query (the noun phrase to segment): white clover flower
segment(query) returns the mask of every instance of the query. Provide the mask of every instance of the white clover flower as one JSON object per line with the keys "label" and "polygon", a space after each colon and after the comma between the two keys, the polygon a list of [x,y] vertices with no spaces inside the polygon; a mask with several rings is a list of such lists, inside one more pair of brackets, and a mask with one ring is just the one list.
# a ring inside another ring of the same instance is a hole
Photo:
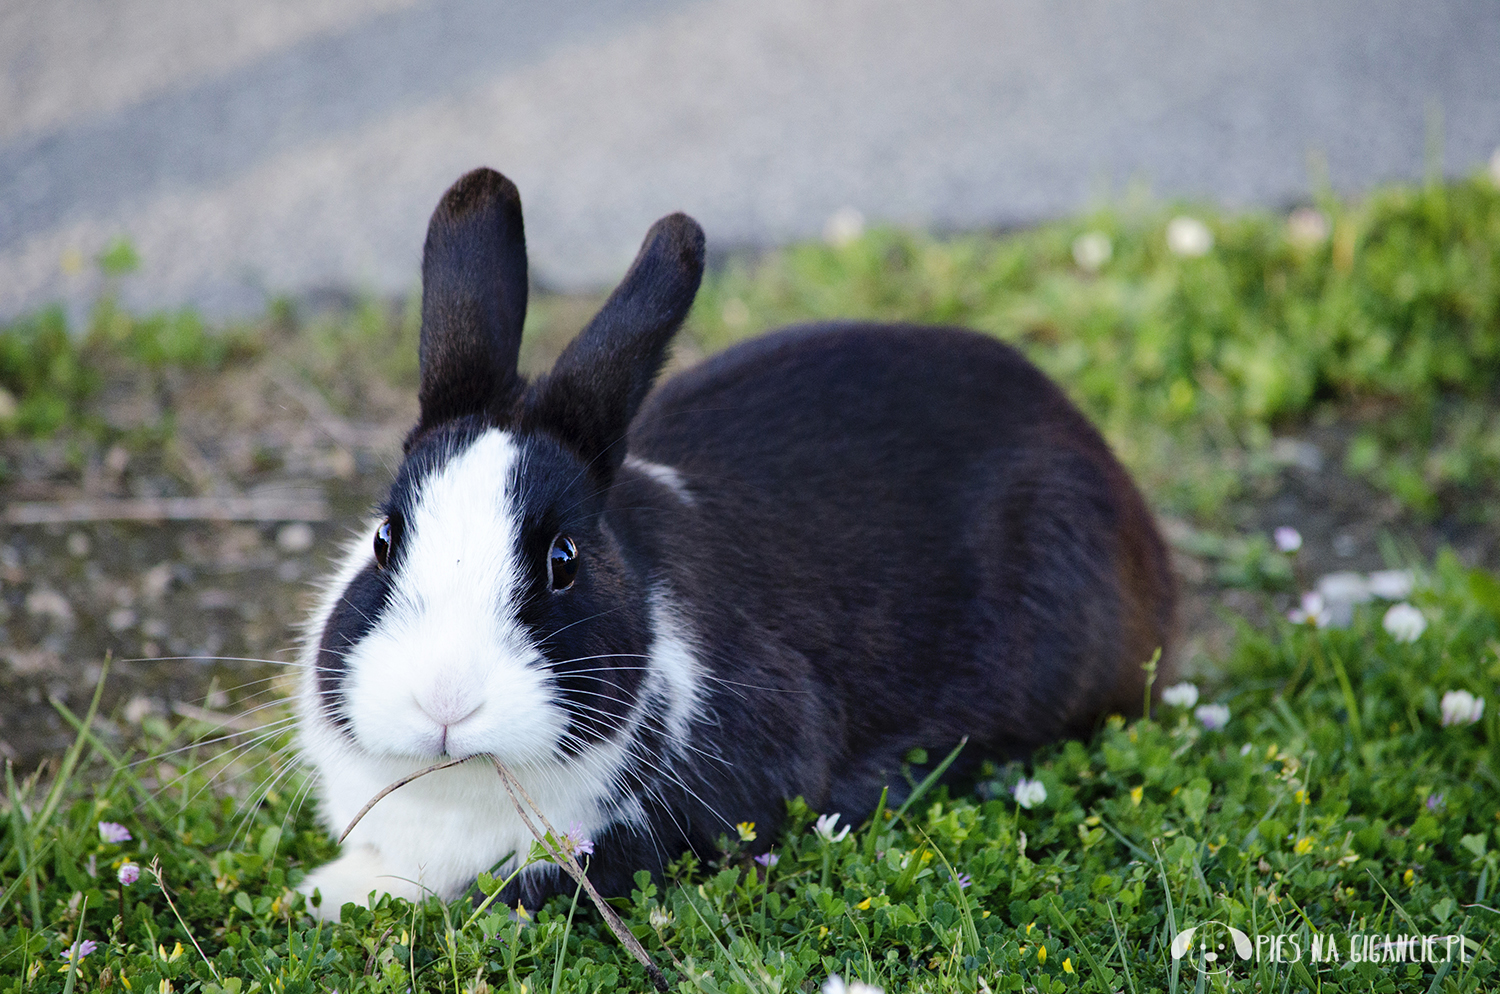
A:
{"label": "white clover flower", "polygon": [[850,826],[845,826],[840,830],[836,830],[840,816],[839,812],[826,815],[820,815],[817,819],[814,827],[817,834],[830,843],[836,843],[842,841],[850,833]]}
{"label": "white clover flower", "polygon": [[1326,604],[1322,595],[1316,591],[1308,591],[1301,596],[1299,607],[1288,612],[1288,619],[1296,624],[1312,623],[1319,628],[1328,627],[1332,621],[1332,614]]}
{"label": "white clover flower", "polygon": [[859,210],[851,206],[845,206],[834,213],[826,221],[823,234],[825,242],[834,247],[841,248],[853,243],[863,235],[865,228],[865,218]]}
{"label": "white clover flower", "polygon": [[1016,801],[1020,806],[1029,810],[1042,803],[1047,799],[1047,793],[1046,788],[1040,780],[1022,777],[1011,790]]}
{"label": "white clover flower", "polygon": [[1162,690],[1161,699],[1163,703],[1173,707],[1190,708],[1195,706],[1199,698],[1199,691],[1195,684],[1184,681]]}
{"label": "white clover flower", "polygon": [[1231,713],[1227,705],[1219,704],[1208,704],[1197,707],[1194,714],[1207,730],[1219,730],[1225,727],[1230,719]]}
{"label": "white clover flower", "polygon": [[1421,610],[1408,603],[1402,602],[1392,606],[1385,614],[1382,623],[1386,631],[1398,642],[1409,643],[1415,642],[1425,630],[1428,624]]}
{"label": "white clover flower", "polygon": [[821,994],[884,994],[883,988],[856,980],[852,980],[846,983],[839,975],[833,974],[828,977],[821,988]]}
{"label": "white clover flower", "polygon": [[1368,589],[1375,597],[1390,601],[1402,601],[1410,595],[1415,585],[1415,576],[1411,570],[1383,570],[1370,573],[1368,577]]}
{"label": "white clover flower", "polygon": [[1321,576],[1316,585],[1316,589],[1330,606],[1343,605],[1351,606],[1369,602],[1373,597],[1367,578],[1362,574],[1352,571],[1339,571]]}
{"label": "white clover flower", "polygon": [[1287,220],[1287,234],[1290,241],[1297,245],[1308,247],[1318,245],[1328,238],[1331,228],[1328,218],[1318,209],[1311,207],[1302,207],[1293,211]]}
{"label": "white clover flower", "polygon": [[1474,724],[1482,717],[1485,706],[1485,698],[1477,697],[1465,690],[1455,690],[1445,693],[1441,700],[1442,726]]}
{"label": "white clover flower", "polygon": [[1293,527],[1284,525],[1276,528],[1273,532],[1273,540],[1278,551],[1287,554],[1295,553],[1302,547],[1303,539],[1299,531]]}
{"label": "white clover flower", "polygon": [[1191,216],[1180,215],[1171,219],[1166,230],[1166,238],[1169,251],[1180,257],[1193,258],[1204,256],[1213,248],[1214,242],[1213,234],[1203,222]]}
{"label": "white clover flower", "polygon": [[1072,255],[1079,268],[1089,272],[1097,272],[1112,256],[1112,241],[1106,233],[1095,230],[1081,233],[1072,243]]}
{"label": "white clover flower", "polygon": [[1316,585],[1316,591],[1322,598],[1324,607],[1327,611],[1327,621],[1318,621],[1319,627],[1347,628],[1352,622],[1355,606],[1369,602],[1374,598],[1367,579],[1363,574],[1352,571],[1341,571],[1325,575],[1319,579]]}

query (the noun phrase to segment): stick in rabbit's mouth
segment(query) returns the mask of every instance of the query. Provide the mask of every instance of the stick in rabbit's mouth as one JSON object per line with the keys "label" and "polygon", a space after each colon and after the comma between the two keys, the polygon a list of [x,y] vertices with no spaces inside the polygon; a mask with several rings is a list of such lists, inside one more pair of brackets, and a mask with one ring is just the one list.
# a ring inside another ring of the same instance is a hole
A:
{"label": "stick in rabbit's mouth", "polygon": [[[491,755],[491,760],[507,793],[523,823],[550,858],[582,887],[611,930],[623,945],[645,969],[653,984],[661,992],[670,990],[665,977],[636,938],[624,925],[612,907],[607,904],[589,880],[573,854],[567,847],[553,844],[552,839],[561,839],[524,787],[504,763]],[[476,757],[471,756],[437,763],[402,777],[384,788],[362,807],[337,840],[341,845],[366,814],[382,799],[399,788],[427,774],[462,764]],[[541,822],[545,832],[539,831],[527,811],[528,806]]]}

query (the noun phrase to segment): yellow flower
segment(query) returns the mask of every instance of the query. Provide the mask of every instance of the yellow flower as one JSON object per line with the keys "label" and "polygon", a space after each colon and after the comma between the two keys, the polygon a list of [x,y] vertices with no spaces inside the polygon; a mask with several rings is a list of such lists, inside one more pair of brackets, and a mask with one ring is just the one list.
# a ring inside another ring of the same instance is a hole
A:
{"label": "yellow flower", "polygon": [[736,827],[740,841],[747,842],[755,840],[757,836],[754,822],[740,822]]}
{"label": "yellow flower", "polygon": [[1295,792],[1294,796],[1295,802],[1301,805],[1306,805],[1308,801],[1307,791],[1299,789]]}
{"label": "yellow flower", "polygon": [[820,926],[819,929],[819,936],[818,936],[820,940],[828,935],[829,931],[828,926]]}
{"label": "yellow flower", "polygon": [[1139,806],[1142,802],[1144,789],[1143,786],[1136,786],[1130,790],[1130,796],[1133,806]]}
{"label": "yellow flower", "polygon": [[1415,872],[1413,868],[1408,868],[1403,875],[1403,881],[1407,886],[1411,886],[1413,884],[1415,877]]}
{"label": "yellow flower", "polygon": [[1039,965],[1046,963],[1047,953],[1047,949],[1045,945],[1039,945],[1037,957]]}
{"label": "yellow flower", "polygon": [[856,905],[857,910],[868,910],[871,906],[871,898],[867,897]]}
{"label": "yellow flower", "polygon": [[1035,922],[1030,922],[1026,927],[1026,934],[1029,936],[1033,928],[1034,928]]}
{"label": "yellow flower", "polygon": [[1071,960],[1071,958],[1065,958],[1063,965],[1063,969],[1065,973],[1071,974],[1075,973]]}
{"label": "yellow flower", "polygon": [[1294,852],[1298,855],[1305,855],[1311,852],[1314,843],[1312,837],[1301,837],[1294,845]]}

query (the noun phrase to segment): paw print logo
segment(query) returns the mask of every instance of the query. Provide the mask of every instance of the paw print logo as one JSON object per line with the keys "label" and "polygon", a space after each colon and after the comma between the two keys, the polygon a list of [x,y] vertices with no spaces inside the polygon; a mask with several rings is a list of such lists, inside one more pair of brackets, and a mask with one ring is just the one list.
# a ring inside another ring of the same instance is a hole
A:
{"label": "paw print logo", "polygon": [[1246,933],[1216,920],[1212,920],[1188,928],[1178,933],[1172,942],[1170,949],[1173,960],[1188,960],[1203,974],[1226,974],[1231,971],[1235,958],[1248,961],[1254,954],[1253,944]]}

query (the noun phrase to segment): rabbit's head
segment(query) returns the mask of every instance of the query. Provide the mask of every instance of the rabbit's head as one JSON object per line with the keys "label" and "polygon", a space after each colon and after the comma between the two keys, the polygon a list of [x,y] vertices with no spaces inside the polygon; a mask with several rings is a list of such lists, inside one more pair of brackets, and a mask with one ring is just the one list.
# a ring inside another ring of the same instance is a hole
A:
{"label": "rabbit's head", "polygon": [[584,755],[619,731],[639,689],[651,640],[648,593],[602,513],[622,462],[627,426],[661,368],[669,342],[693,302],[703,271],[704,236],[694,220],[677,213],[654,224],[622,284],[546,375],[529,384],[516,370],[528,292],[526,255],[519,197],[514,185],[495,171],[480,169],[465,175],[446,193],[432,216],[424,248],[419,421],[406,440],[404,461],[367,531],[352,546],[315,619],[303,697],[304,714],[327,734],[341,736],[364,754],[405,759],[491,754],[517,764]]}

